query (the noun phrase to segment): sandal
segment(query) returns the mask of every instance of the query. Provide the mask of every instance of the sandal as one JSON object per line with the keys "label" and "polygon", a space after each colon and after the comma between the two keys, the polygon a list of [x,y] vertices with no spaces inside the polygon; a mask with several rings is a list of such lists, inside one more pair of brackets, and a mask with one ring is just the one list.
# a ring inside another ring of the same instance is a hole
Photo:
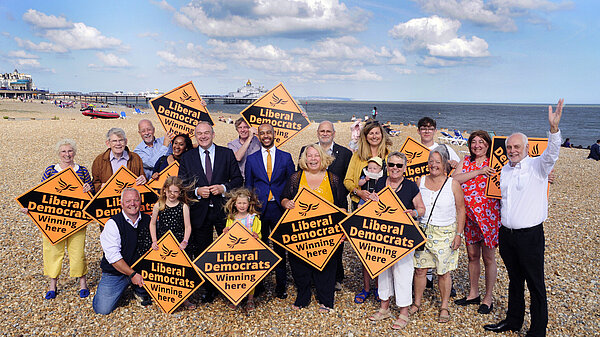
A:
{"label": "sandal", "polygon": [[55,299],[56,295],[56,291],[54,290],[50,290],[46,293],[45,298],[46,300]]}
{"label": "sandal", "polygon": [[394,317],[389,309],[380,309],[368,318],[370,321],[375,322],[383,320],[388,318],[392,318]]}
{"label": "sandal", "polygon": [[321,304],[318,310],[320,311],[318,312],[329,314],[329,313],[333,313],[334,309],[333,308],[329,308],[322,304]]}
{"label": "sandal", "polygon": [[192,310],[196,309],[196,305],[189,301],[190,300],[185,300],[187,301],[184,301],[183,306],[185,310]]}
{"label": "sandal", "polygon": [[375,299],[377,302],[381,302],[381,298],[380,300],[378,293],[378,288],[374,288],[371,292],[373,293],[371,294],[374,294]]}
{"label": "sandal", "polygon": [[360,304],[364,303],[367,298],[371,295],[371,292],[366,291],[363,287],[362,291],[356,295],[355,296],[354,302],[358,304]]}
{"label": "sandal", "polygon": [[[439,312],[438,321],[438,323],[445,323],[449,322],[450,318],[449,308],[441,308]],[[447,314],[444,315],[442,314],[445,310]]]}
{"label": "sandal", "polygon": [[255,304],[253,300],[248,300],[245,307],[247,312],[250,312],[255,310]]}
{"label": "sandal", "polygon": [[[410,305],[408,312],[409,312],[409,316],[412,316],[418,314],[420,311],[420,306],[413,303],[413,304]],[[414,308],[416,309],[413,309]]]}
{"label": "sandal", "polygon": [[89,293],[89,289],[83,288],[85,289],[80,289],[79,293],[79,297],[81,298],[85,298],[89,296],[90,292]]}
{"label": "sandal", "polygon": [[400,330],[405,328],[408,324],[410,320],[408,316],[401,314],[400,314],[398,318],[394,323],[392,326],[392,329],[396,330]]}

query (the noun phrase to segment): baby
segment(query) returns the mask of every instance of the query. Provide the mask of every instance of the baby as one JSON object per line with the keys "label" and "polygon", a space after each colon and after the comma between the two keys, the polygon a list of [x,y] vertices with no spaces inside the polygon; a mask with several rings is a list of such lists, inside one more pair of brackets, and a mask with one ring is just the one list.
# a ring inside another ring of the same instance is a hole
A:
{"label": "baby", "polygon": [[[358,183],[359,187],[363,190],[367,190],[371,193],[374,192],[377,180],[383,176],[383,160],[379,157],[373,157],[368,160],[368,165],[364,168]],[[363,205],[364,200],[360,199],[359,205]]]}

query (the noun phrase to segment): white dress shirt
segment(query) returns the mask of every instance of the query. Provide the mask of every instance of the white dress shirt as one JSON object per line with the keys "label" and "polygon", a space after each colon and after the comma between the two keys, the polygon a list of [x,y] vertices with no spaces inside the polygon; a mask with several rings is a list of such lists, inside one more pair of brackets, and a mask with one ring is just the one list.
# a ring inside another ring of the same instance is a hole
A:
{"label": "white dress shirt", "polygon": [[[214,142],[207,150],[208,150],[211,163],[211,166],[213,174],[214,175],[215,150],[215,147]],[[198,149],[202,166],[204,168],[204,172],[206,175],[206,166],[205,159],[206,155],[205,153],[205,149],[199,146]],[[198,194],[198,189],[196,188],[194,192],[197,198],[199,199],[203,198]],[[223,184],[221,184],[224,190],[223,197],[225,192],[227,192],[227,187]]]}
{"label": "white dress shirt", "polygon": [[275,160],[276,151],[276,147],[274,146],[273,146],[269,149],[265,149],[265,148],[261,146],[261,152],[265,170],[265,172],[268,172],[267,165],[267,158],[269,151],[271,155],[271,163],[272,167],[271,168],[271,172],[273,172]]}
{"label": "white dress shirt", "polygon": [[508,163],[502,168],[500,180],[501,196],[501,221],[503,226],[512,229],[521,229],[535,226],[546,220],[548,215],[548,201],[547,196],[548,176],[559,156],[559,151],[561,143],[561,135],[560,131],[549,135],[547,148],[540,156],[534,158],[527,156],[514,166]]}
{"label": "white dress shirt", "polygon": [[[101,245],[104,252],[106,258],[109,263],[112,264],[122,259],[121,248],[121,238],[119,230],[115,221],[112,218],[107,221],[103,230],[100,236]],[[133,228],[137,228],[140,220],[141,220],[141,213],[139,213],[137,218],[135,222],[131,221],[128,216],[123,213],[126,220]]]}

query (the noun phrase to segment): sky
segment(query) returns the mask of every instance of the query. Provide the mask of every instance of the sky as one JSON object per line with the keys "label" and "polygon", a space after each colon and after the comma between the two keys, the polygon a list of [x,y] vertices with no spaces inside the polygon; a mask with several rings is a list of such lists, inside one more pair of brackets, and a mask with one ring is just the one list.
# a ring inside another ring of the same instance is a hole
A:
{"label": "sky", "polygon": [[379,101],[551,103],[564,96],[566,103],[599,104],[600,80],[600,2],[593,0],[406,0],[384,1],[302,0],[217,0],[48,1],[0,0],[0,73],[18,71],[31,74],[36,87],[52,91],[119,91],[136,93],[156,90],[165,92],[192,80],[200,94],[225,94],[243,86],[249,78],[254,85],[269,89],[282,82],[291,94],[298,97],[317,96]]}

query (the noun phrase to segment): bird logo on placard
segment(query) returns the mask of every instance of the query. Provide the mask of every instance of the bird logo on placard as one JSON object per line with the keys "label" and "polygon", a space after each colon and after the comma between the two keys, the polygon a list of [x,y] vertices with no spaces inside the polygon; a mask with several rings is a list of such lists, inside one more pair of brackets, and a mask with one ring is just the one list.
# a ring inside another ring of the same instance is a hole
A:
{"label": "bird logo on placard", "polygon": [[190,101],[190,102],[194,102],[196,100],[194,97],[193,99],[191,95],[189,95],[184,89],[182,93],[184,95],[180,97],[181,102]]}
{"label": "bird logo on placard", "polygon": [[129,182],[122,182],[117,179],[116,182],[117,188],[114,189],[115,192],[120,193],[126,188],[133,186],[133,183]]}
{"label": "bird logo on placard", "polygon": [[278,104],[283,104],[287,103],[287,100],[283,100],[282,98],[278,98],[274,93],[272,96],[272,101],[270,103],[271,106],[274,107]]}
{"label": "bird logo on placard", "polygon": [[246,239],[242,238],[239,238],[231,234],[229,234],[229,239],[231,243],[226,245],[232,249],[237,245],[246,243],[248,241],[247,237]]}
{"label": "bird logo on placard", "polygon": [[379,201],[378,204],[378,210],[375,210],[375,214],[379,216],[381,216],[386,213],[393,214],[397,211],[397,208],[392,208],[391,206],[387,206],[381,201]]}
{"label": "bird logo on placard", "polygon": [[55,190],[58,192],[56,193],[61,193],[66,190],[69,191],[74,191],[77,187],[70,184],[64,182],[61,177],[58,182],[59,186],[60,187],[55,187]]}
{"label": "bird logo on placard", "polygon": [[176,257],[178,253],[170,249],[163,245],[162,250],[163,254],[160,254],[161,258],[164,260],[168,257]]}
{"label": "bird logo on placard", "polygon": [[408,164],[412,163],[412,160],[422,156],[423,151],[418,151],[420,152],[414,151],[406,151],[407,158],[407,162]]}
{"label": "bird logo on placard", "polygon": [[537,144],[533,147],[531,155],[533,157],[539,156],[539,144]]}
{"label": "bird logo on placard", "polygon": [[319,204],[307,204],[303,202],[299,202],[300,209],[303,211],[299,212],[299,215],[304,216],[306,216],[307,213],[313,210],[316,210],[319,206]]}

